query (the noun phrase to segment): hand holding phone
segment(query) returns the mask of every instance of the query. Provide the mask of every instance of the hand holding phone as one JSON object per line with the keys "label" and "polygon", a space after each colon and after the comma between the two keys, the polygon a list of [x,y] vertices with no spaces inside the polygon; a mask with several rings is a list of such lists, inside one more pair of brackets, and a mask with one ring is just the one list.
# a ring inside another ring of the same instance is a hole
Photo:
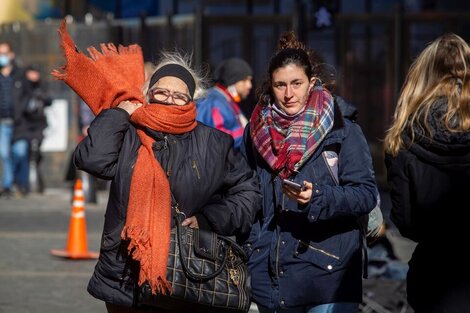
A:
{"label": "hand holding phone", "polygon": [[305,186],[304,184],[300,184],[296,182],[287,179],[283,179],[283,184],[290,187],[291,188],[295,189],[297,191],[303,191],[305,190]]}

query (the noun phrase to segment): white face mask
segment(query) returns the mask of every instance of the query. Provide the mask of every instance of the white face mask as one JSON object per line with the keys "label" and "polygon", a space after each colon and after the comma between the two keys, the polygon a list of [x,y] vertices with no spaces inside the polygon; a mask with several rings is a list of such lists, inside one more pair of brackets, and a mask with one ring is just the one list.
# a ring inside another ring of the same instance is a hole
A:
{"label": "white face mask", "polygon": [[0,55],[0,67],[5,67],[9,65],[10,65],[10,61],[11,61],[9,57],[6,55]]}

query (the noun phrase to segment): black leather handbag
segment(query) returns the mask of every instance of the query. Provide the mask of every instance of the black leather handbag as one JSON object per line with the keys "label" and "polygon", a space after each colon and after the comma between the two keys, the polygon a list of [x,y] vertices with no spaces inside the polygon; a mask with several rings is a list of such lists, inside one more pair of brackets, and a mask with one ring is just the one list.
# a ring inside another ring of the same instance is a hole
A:
{"label": "black leather handbag", "polygon": [[181,226],[181,222],[184,218],[176,207],[176,227],[172,228],[170,238],[170,251],[168,259],[166,277],[172,288],[172,294],[152,294],[149,284],[144,284],[139,290],[139,304],[182,312],[231,313],[241,313],[249,311],[251,302],[250,297],[251,293],[250,280],[246,263],[246,255],[240,246],[230,238],[218,235],[213,232]]}

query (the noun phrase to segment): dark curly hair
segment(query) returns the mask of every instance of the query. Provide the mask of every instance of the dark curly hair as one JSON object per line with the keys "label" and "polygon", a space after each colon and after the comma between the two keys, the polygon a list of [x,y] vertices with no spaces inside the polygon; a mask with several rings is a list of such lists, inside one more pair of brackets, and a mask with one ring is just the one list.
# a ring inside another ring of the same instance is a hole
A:
{"label": "dark curly hair", "polygon": [[304,71],[308,78],[317,77],[322,78],[324,61],[320,54],[316,51],[305,47],[303,43],[299,41],[293,31],[286,31],[281,36],[278,43],[276,52],[269,62],[267,78],[257,91],[257,96],[263,105],[267,105],[273,102],[274,99],[271,88],[271,81],[273,72],[280,68],[284,67],[290,64],[294,64],[304,69]]}

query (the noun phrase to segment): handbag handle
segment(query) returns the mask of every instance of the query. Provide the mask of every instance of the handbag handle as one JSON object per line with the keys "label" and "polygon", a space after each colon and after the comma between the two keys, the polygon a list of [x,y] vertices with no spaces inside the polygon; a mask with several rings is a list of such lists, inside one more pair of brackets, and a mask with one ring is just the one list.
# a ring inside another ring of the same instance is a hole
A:
{"label": "handbag handle", "polygon": [[[175,217],[176,221],[176,227],[178,240],[178,244],[181,258],[181,262],[183,269],[189,278],[196,280],[209,280],[219,275],[225,267],[227,260],[228,249],[232,249],[236,251],[239,256],[241,257],[242,261],[246,262],[247,258],[245,253],[243,249],[233,240],[217,234],[217,239],[220,240],[223,247],[223,259],[221,264],[218,269],[211,274],[203,275],[192,272],[189,268],[189,265],[184,262],[185,258],[189,259],[188,255],[184,255],[185,249],[184,250],[181,238],[181,229],[182,217],[186,217],[184,213],[179,210],[179,204],[176,200],[173,194],[170,190],[172,204],[171,207],[176,213]],[[193,231],[198,235],[199,231],[197,229]]]}
{"label": "handbag handle", "polygon": [[[189,265],[185,263],[185,258],[188,259],[189,264],[189,258],[186,254],[184,256],[185,250],[182,243],[181,236],[181,218],[179,218],[180,213],[177,210],[176,224],[178,243],[181,260],[180,260],[184,271],[189,278],[196,280],[209,280],[216,277],[221,273],[225,266],[227,259],[227,249],[223,249],[224,251],[223,255],[224,255],[221,265],[211,274],[203,275],[192,272],[189,268]],[[222,240],[223,247],[225,247],[224,241]],[[197,234],[197,231],[193,232]]]}
{"label": "handbag handle", "polygon": [[248,260],[247,256],[244,250],[240,247],[238,243],[232,239],[219,235],[216,236],[223,241],[227,242],[232,250],[236,251],[238,256],[240,256],[240,257],[243,262],[247,262]]}

